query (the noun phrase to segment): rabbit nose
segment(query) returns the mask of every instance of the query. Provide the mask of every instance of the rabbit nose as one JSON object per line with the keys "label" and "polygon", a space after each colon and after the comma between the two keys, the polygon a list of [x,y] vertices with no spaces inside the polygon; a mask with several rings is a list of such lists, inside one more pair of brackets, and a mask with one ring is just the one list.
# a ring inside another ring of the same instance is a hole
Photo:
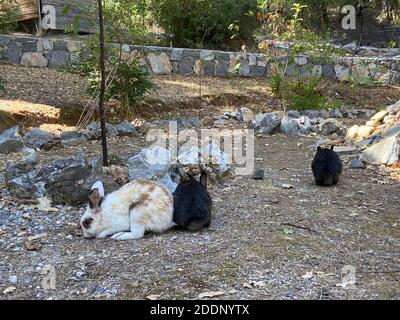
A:
{"label": "rabbit nose", "polygon": [[82,224],[85,229],[89,229],[93,221],[93,218],[87,218],[89,219],[85,219],[82,223]]}

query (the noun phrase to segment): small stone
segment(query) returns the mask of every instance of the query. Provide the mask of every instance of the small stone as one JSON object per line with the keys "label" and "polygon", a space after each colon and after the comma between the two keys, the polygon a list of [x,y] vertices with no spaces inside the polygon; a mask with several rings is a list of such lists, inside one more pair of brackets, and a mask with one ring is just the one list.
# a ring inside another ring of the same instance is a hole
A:
{"label": "small stone", "polygon": [[214,126],[217,126],[222,127],[227,125],[227,120],[220,118],[222,119],[215,120],[214,122]]}
{"label": "small stone", "polygon": [[335,152],[340,155],[353,155],[357,153],[358,151],[359,150],[355,147],[341,146],[335,146],[334,149]]}
{"label": "small stone", "polygon": [[131,122],[124,120],[126,121],[124,121],[114,127],[117,129],[120,136],[132,136],[136,135],[136,130],[135,126],[130,123]]}
{"label": "small stone", "polygon": [[359,159],[353,159],[350,164],[350,168],[353,169],[363,169],[364,167],[364,163]]}
{"label": "small stone", "polygon": [[254,120],[254,115],[253,111],[246,107],[242,107],[240,110],[242,117],[242,121],[246,123],[248,123]]}
{"label": "small stone", "polygon": [[24,53],[22,56],[21,61],[21,65],[29,67],[41,67],[41,68],[49,66],[48,65],[48,61],[42,53],[38,52],[33,52],[35,53]]}
{"label": "small stone", "polygon": [[320,125],[320,129],[323,134],[325,135],[329,135],[335,133],[339,128],[339,126],[335,119],[327,119]]}
{"label": "small stone", "polygon": [[256,169],[258,170],[255,170],[253,177],[254,180],[262,180],[264,179],[265,171],[261,169]]}
{"label": "small stone", "polygon": [[332,109],[334,110],[330,110],[329,113],[329,117],[332,118],[343,118],[343,116],[341,112],[337,109]]}
{"label": "small stone", "polygon": [[20,129],[19,125],[14,127],[6,130],[0,134],[0,153],[4,153],[4,154],[21,151],[20,150],[24,147],[23,141],[20,135]]}
{"label": "small stone", "polygon": [[13,275],[11,276],[10,276],[8,280],[9,282],[10,283],[15,285],[15,283],[16,285],[18,281],[18,277],[14,275]]}

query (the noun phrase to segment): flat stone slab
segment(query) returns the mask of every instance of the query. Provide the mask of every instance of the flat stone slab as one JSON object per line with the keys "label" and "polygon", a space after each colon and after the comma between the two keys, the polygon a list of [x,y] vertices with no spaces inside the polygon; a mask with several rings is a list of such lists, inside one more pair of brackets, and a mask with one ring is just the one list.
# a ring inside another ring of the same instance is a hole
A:
{"label": "flat stone slab", "polygon": [[334,149],[334,151],[340,155],[354,155],[358,153],[358,149],[356,147],[342,146],[335,146]]}

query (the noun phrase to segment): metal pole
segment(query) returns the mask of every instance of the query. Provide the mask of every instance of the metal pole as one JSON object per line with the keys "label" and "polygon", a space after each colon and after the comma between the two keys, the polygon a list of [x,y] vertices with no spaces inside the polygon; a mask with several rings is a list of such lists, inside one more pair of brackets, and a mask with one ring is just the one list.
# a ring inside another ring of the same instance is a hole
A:
{"label": "metal pole", "polygon": [[100,69],[101,77],[100,94],[99,101],[100,117],[101,129],[102,141],[103,163],[104,166],[108,166],[108,157],[107,146],[106,127],[104,106],[104,100],[106,84],[105,69],[105,49],[104,30],[103,9],[102,0],[98,0],[98,9],[100,32]]}

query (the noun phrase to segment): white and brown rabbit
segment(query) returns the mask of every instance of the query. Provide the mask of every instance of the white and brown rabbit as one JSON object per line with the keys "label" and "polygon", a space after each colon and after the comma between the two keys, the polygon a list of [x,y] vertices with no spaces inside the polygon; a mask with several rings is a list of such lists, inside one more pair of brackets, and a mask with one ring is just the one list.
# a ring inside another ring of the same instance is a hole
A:
{"label": "white and brown rabbit", "polygon": [[95,182],[89,195],[89,203],[85,212],[81,219],[81,225],[84,238],[105,238],[109,236],[114,239],[119,240],[128,240],[139,239],[143,237],[146,231],[163,232],[174,226],[173,217],[173,199],[171,193],[162,187],[153,182],[145,180],[137,180],[129,183],[105,197],[103,184],[100,182]]}

